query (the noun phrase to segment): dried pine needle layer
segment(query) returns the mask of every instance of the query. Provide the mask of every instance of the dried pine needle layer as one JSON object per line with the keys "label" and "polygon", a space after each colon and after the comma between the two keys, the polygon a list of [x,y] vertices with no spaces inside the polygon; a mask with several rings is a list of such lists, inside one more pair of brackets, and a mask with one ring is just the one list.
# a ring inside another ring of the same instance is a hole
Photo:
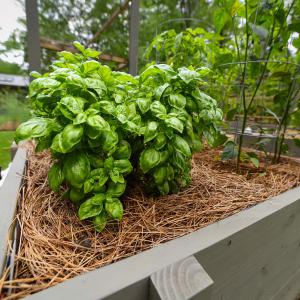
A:
{"label": "dried pine needle layer", "polygon": [[300,184],[300,165],[292,160],[285,160],[281,164],[257,169],[247,165],[242,166],[242,175],[236,174],[232,164],[219,162],[216,158],[219,154],[219,150],[208,150],[194,157],[192,173],[193,181],[192,186],[179,194],[156,198],[146,197],[138,187],[129,187],[129,191],[123,199],[125,209],[123,220],[119,224],[115,222],[110,223],[102,233],[96,233],[90,223],[79,221],[76,215],[76,210],[69,201],[63,200],[49,189],[47,182],[47,172],[51,163],[51,159],[49,153],[32,154],[29,158],[26,185],[23,189],[23,198],[17,218],[21,228],[21,236],[20,249],[15,262],[15,279],[9,280],[4,276],[0,281],[0,294],[7,299],[17,299],[51,286],[77,275],[111,263],[191,232],[231,215],[241,210],[254,205]]}

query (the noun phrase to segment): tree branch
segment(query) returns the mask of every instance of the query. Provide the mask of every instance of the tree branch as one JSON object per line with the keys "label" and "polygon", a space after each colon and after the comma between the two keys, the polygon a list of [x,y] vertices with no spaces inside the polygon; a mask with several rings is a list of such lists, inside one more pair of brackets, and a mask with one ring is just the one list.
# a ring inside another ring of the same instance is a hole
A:
{"label": "tree branch", "polygon": [[[73,46],[72,44],[65,43],[63,42],[45,38],[41,37],[43,38],[40,38],[40,44],[41,48],[42,48],[55,51],[62,51],[77,52],[77,51]],[[98,58],[100,60],[107,61],[111,61],[115,62],[119,64],[123,64],[127,65],[128,63],[127,59],[121,57],[108,54],[100,54]]]}
{"label": "tree branch", "polygon": [[127,8],[129,4],[130,0],[125,0],[125,2],[114,11],[110,17],[103,25],[94,35],[87,43],[87,45],[89,45],[99,39],[100,35],[106,30],[108,29],[118,16],[118,15],[123,13]]}

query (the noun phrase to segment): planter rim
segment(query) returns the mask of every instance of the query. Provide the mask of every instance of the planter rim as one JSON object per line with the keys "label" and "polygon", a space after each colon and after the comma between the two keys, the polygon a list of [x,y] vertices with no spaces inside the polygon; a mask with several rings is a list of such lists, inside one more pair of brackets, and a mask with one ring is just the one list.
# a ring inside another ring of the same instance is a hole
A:
{"label": "planter rim", "polygon": [[[186,235],[159,245],[132,256],[111,264],[75,277],[47,289],[26,297],[26,299],[82,299],[82,291],[84,291],[84,299],[101,299],[109,297],[111,299],[124,299],[113,296],[129,287],[145,289],[145,283],[147,286],[150,278],[153,285],[153,275],[171,266],[171,267],[184,261],[193,261],[193,257],[197,258],[197,254],[213,245],[223,241],[230,240],[232,236],[246,229],[247,230],[269,218],[279,215],[284,210],[291,209],[295,204],[299,204],[300,198],[300,186],[290,190],[245,210]],[[17,205],[19,189],[22,183],[22,179],[21,175],[24,173],[26,162],[26,149],[19,148],[3,185],[0,190],[0,272],[5,267],[7,251],[7,233],[11,227]],[[213,282],[199,263],[202,274],[204,288],[209,288]]]}

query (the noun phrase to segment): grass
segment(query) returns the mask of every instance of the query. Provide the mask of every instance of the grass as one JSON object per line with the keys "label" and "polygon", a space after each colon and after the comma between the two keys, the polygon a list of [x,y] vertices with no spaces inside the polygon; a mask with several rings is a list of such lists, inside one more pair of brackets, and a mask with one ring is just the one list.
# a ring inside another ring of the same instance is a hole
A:
{"label": "grass", "polygon": [[26,120],[30,117],[30,110],[28,104],[29,103],[25,100],[25,96],[21,92],[4,90],[0,92],[0,125],[2,125],[7,122],[14,122],[18,123],[22,122]]}
{"label": "grass", "polygon": [[10,157],[10,147],[14,139],[14,131],[0,131],[0,165],[2,168],[3,169],[7,168],[7,167],[11,160]]}

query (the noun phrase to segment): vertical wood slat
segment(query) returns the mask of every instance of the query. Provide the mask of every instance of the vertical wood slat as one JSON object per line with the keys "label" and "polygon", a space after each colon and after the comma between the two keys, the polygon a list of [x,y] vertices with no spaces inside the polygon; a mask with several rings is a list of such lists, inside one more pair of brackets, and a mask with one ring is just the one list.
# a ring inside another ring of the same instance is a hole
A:
{"label": "vertical wood slat", "polygon": [[41,71],[41,56],[40,39],[39,28],[38,9],[38,5],[37,0],[25,0],[26,17],[27,35],[28,58],[29,67],[29,71]]}
{"label": "vertical wood slat", "polygon": [[130,12],[130,26],[129,31],[130,29],[129,40],[129,73],[134,76],[137,75],[138,69],[138,47],[139,25],[139,0],[133,0],[131,1]]}
{"label": "vertical wood slat", "polygon": [[17,151],[16,155],[3,184],[0,189],[0,274],[1,274],[6,264],[8,241],[11,226],[15,217],[15,213],[18,199],[19,191],[22,181],[22,176],[25,169],[26,159],[26,150],[21,148]]}
{"label": "vertical wood slat", "polygon": [[193,255],[180,261],[170,265],[162,269],[151,275],[150,279],[151,281],[149,300],[181,300],[196,299],[207,300],[211,299],[211,293],[213,281],[196,259]]}

